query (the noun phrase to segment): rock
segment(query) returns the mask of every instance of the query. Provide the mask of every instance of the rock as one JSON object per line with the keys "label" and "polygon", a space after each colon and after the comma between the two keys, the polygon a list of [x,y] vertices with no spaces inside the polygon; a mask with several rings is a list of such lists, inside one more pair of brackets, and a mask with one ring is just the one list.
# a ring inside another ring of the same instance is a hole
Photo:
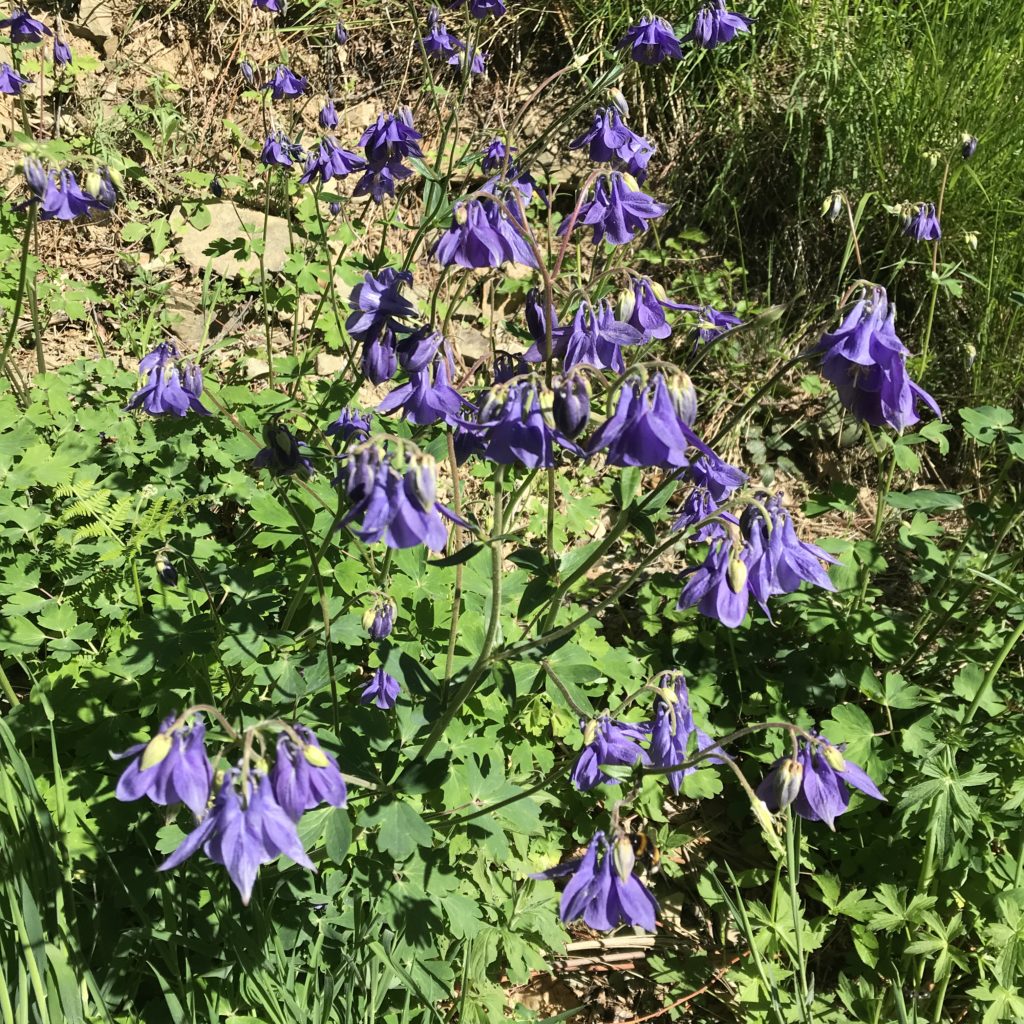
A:
{"label": "rock", "polygon": [[488,337],[476,328],[466,325],[457,325],[452,323],[452,340],[461,357],[470,365],[482,359],[489,359],[491,352],[491,345]]}
{"label": "rock", "polygon": [[332,377],[342,372],[348,364],[348,358],[345,356],[332,354],[321,352],[316,356],[316,375],[324,377]]}
{"label": "rock", "polygon": [[180,288],[172,285],[167,294],[166,309],[169,315],[171,332],[178,338],[184,351],[196,350],[202,345],[206,328],[205,318],[198,304]]}
{"label": "rock", "polygon": [[108,58],[112,56],[117,47],[117,38],[114,28],[114,9],[110,0],[81,0],[77,22],[69,23],[68,28],[74,34],[90,41],[100,49],[104,57]]}
{"label": "rock", "polygon": [[249,357],[244,360],[243,366],[243,370],[247,379],[252,380],[261,377],[269,376],[269,364],[264,360],[253,357]]}
{"label": "rock", "polygon": [[[213,272],[224,277],[230,277],[258,275],[260,267],[258,255],[251,252],[246,256],[240,256],[245,240],[262,238],[264,230],[264,216],[262,212],[241,207],[229,201],[207,203],[205,207],[210,217],[209,223],[201,229],[188,221],[182,208],[176,208],[171,217],[171,225],[178,236],[174,248],[197,274],[204,274],[211,260]],[[267,219],[264,258],[266,270],[272,273],[281,271],[289,255],[291,242],[287,220],[272,215]]]}

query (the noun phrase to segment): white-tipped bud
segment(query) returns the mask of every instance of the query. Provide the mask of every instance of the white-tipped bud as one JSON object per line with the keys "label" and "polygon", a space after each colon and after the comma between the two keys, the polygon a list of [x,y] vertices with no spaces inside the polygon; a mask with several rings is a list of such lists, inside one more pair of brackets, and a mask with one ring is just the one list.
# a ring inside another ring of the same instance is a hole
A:
{"label": "white-tipped bud", "polygon": [[140,770],[144,771],[153,767],[164,761],[171,751],[173,740],[171,732],[159,733],[150,740],[143,751],[140,761]]}

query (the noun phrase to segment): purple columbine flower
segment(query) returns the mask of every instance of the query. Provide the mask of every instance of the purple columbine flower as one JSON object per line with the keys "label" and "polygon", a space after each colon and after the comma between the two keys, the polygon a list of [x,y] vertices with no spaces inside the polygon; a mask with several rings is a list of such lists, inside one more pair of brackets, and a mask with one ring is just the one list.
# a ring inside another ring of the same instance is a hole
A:
{"label": "purple columbine flower", "polygon": [[[503,0],[468,0],[468,9],[471,16],[477,19],[482,19],[489,16],[499,17],[506,13],[506,7]],[[454,0],[448,5],[451,10],[462,6],[463,0]]]}
{"label": "purple columbine flower", "polygon": [[695,606],[701,614],[716,619],[729,628],[735,628],[742,623],[747,613],[751,593],[748,561],[759,553],[749,546],[740,546],[728,537],[711,542],[703,565],[689,571],[689,577],[675,607],[680,610]]}
{"label": "purple columbine flower", "polygon": [[87,217],[100,205],[94,197],[84,192],[80,187],[73,173],[66,168],[58,174],[51,172],[48,177],[39,212],[40,221],[54,219],[71,222],[81,217]]}
{"label": "purple columbine flower", "polygon": [[842,746],[834,746],[821,736],[818,744],[801,741],[796,760],[789,757],[778,759],[756,790],[757,795],[773,813],[791,804],[795,813],[806,820],[824,822],[831,830],[835,830],[835,819],[848,809],[850,798],[849,786],[882,802],[886,799],[877,786],[862,768],[845,758]]}
{"label": "purple columbine flower", "polygon": [[339,22],[335,25],[334,34],[335,41],[337,45],[342,46],[348,42],[350,37],[348,32],[343,23]]}
{"label": "purple columbine flower", "polygon": [[467,269],[497,267],[506,262],[517,263],[530,267],[537,267],[533,251],[525,239],[520,224],[505,212],[498,203],[489,199],[479,198],[463,203],[455,203],[451,225],[435,242],[432,251],[442,266],[458,265]]}
{"label": "purple columbine flower", "polygon": [[397,352],[396,335],[391,328],[387,327],[378,335],[369,337],[363,344],[361,360],[361,369],[365,377],[374,384],[382,384],[393,377],[397,369]]}
{"label": "purple columbine flower", "polygon": [[664,312],[668,302],[662,287],[646,277],[632,277],[628,288],[621,295],[619,301],[619,315],[623,321],[627,323],[642,334],[644,340],[668,338],[672,332]]}
{"label": "purple columbine flower", "polygon": [[132,396],[126,406],[126,410],[141,409],[153,416],[168,414],[183,417],[190,411],[203,415],[209,415],[209,411],[201,403],[203,384],[201,371],[193,364],[187,362],[181,370],[176,364],[179,358],[177,348],[171,343],[161,343],[139,361],[139,373],[146,376],[145,382]]}
{"label": "purple columbine flower", "polygon": [[68,43],[59,37],[55,37],[53,45],[53,56],[54,64],[58,66],[66,66],[73,64],[73,57],[71,49]]}
{"label": "purple columbine flower", "polygon": [[9,29],[11,42],[16,44],[33,43],[41,41],[43,37],[52,35],[51,30],[42,23],[28,14],[27,10],[15,8],[12,12],[11,16],[0,21],[0,29]]}
{"label": "purple columbine flower", "polygon": [[470,74],[483,74],[486,69],[486,62],[489,57],[488,53],[474,46],[460,43],[458,49],[448,57],[447,64],[464,68],[468,61]]}
{"label": "purple columbine flower", "polygon": [[260,161],[266,166],[276,166],[286,168],[290,168],[296,160],[302,159],[304,152],[302,146],[296,143],[292,143],[288,136],[279,130],[270,134],[266,139],[260,155]]}
{"label": "purple columbine flower", "polygon": [[8,63],[0,63],[0,93],[15,96],[20,95],[23,87],[30,84],[32,80],[19,74]]}
{"label": "purple columbine flower", "polygon": [[294,725],[294,731],[300,743],[283,731],[278,737],[275,760],[269,778],[274,799],[292,822],[297,822],[305,812],[325,803],[337,807],[345,807],[347,799],[347,787],[335,758],[323,750],[317,738],[312,731],[302,725]]}
{"label": "purple columbine flower", "polygon": [[243,904],[248,905],[259,868],[283,854],[307,869],[316,871],[303,848],[294,823],[277,803],[266,775],[250,779],[241,797],[236,787],[237,771],[227,772],[213,807],[198,826],[160,866],[159,870],[168,870],[179,865],[202,848],[207,857],[224,866],[242,897]]}
{"label": "purple columbine flower", "polygon": [[[708,518],[740,487],[747,481],[747,476],[741,470],[725,461],[710,449],[693,460],[686,475],[696,485],[683,501],[682,513],[672,525],[672,529],[684,529]],[[702,542],[726,535],[723,521],[714,520],[701,527],[694,536],[695,541]],[[732,515],[721,518],[738,526],[738,521]]]}
{"label": "purple columbine flower", "polygon": [[320,126],[325,132],[337,128],[339,121],[335,105],[333,99],[328,97],[321,109],[318,115],[318,122]]}
{"label": "purple columbine flower", "polygon": [[680,43],[670,23],[662,17],[643,16],[638,23],[628,28],[618,44],[619,48],[630,48],[630,54],[635,61],[649,65],[656,64],[667,58],[681,59],[682,55]]}
{"label": "purple columbine flower", "polygon": [[385,198],[394,198],[396,194],[395,182],[404,180],[412,175],[412,170],[403,164],[397,159],[377,169],[368,168],[360,178],[353,191],[353,197],[368,196],[378,205],[382,204]]}
{"label": "purple columbine flower", "polygon": [[396,388],[377,406],[377,412],[384,414],[400,409],[404,418],[415,425],[428,425],[443,421],[453,425],[466,403],[450,383],[451,371],[448,358],[443,352],[434,359],[432,368],[429,364],[422,369],[411,373],[409,382]]}
{"label": "purple columbine flower", "polygon": [[712,2],[703,4],[698,11],[692,30],[684,37],[682,41],[693,41],[697,46],[711,50],[721,44],[730,42],[740,33],[748,32],[753,19],[737,13],[728,11],[724,0],[712,0]]}
{"label": "purple columbine flower", "polygon": [[547,879],[572,874],[561,898],[559,914],[562,921],[567,924],[581,917],[588,926],[598,931],[608,931],[623,923],[649,931],[655,931],[658,904],[634,872],[635,854],[630,836],[619,833],[610,844],[602,831],[597,831],[582,858],[572,860],[552,869],[530,875],[534,879]]}
{"label": "purple columbine flower", "polygon": [[512,154],[515,150],[508,147],[504,140],[497,138],[492,138],[484,151],[481,162],[481,168],[485,174],[490,174],[505,167],[507,162],[511,162]]}
{"label": "purple columbine flower", "polygon": [[[599,177],[595,182],[593,199],[585,201],[581,206],[573,227],[581,225],[593,227],[593,243],[598,244],[604,239],[614,246],[628,243],[639,233],[647,229],[649,221],[663,215],[669,209],[640,190],[635,180],[617,171]],[[571,221],[567,216],[556,233],[561,236],[567,232]]]}
{"label": "purple columbine flower", "polygon": [[22,171],[27,185],[34,199],[39,200],[43,199],[51,178],[43,165],[37,158],[27,157],[22,165]]}
{"label": "purple columbine flower", "polygon": [[570,143],[570,149],[579,149],[588,146],[590,160],[600,163],[611,163],[633,175],[641,183],[646,175],[646,168],[656,149],[649,141],[633,132],[624,122],[618,109],[614,105],[597,110],[590,129],[579,136]]}
{"label": "purple columbine flower", "polygon": [[420,372],[430,365],[444,344],[446,352],[447,346],[443,335],[428,325],[423,325],[399,340],[396,345],[398,362],[401,368],[410,374]]}
{"label": "purple columbine flower", "polygon": [[283,13],[286,0],[252,0],[252,8],[274,13]]}
{"label": "purple columbine flower", "polygon": [[333,137],[325,136],[313,152],[309,154],[304,171],[300,178],[300,183],[308,184],[319,178],[321,185],[333,179],[343,179],[355,171],[365,167],[365,160],[358,154],[341,147]]}
{"label": "purple columbine flower", "polygon": [[295,74],[285,65],[281,64],[277,66],[269,81],[262,88],[271,92],[272,99],[276,101],[294,98],[305,93],[308,88],[308,80]]}
{"label": "purple columbine flower", "polygon": [[247,60],[243,60],[238,67],[245,83],[250,87],[255,87],[256,77],[252,64]]}
{"label": "purple columbine flower", "polygon": [[[586,301],[581,302],[571,324],[552,330],[552,354],[561,358],[565,369],[587,365],[621,374],[626,372],[622,347],[643,344],[644,336],[633,327],[616,319],[610,302],[603,300],[595,307]],[[536,362],[545,358],[544,346],[533,345],[523,356],[527,361]]]}
{"label": "purple columbine flower", "polygon": [[[650,764],[655,767],[669,767],[681,763],[699,752],[715,746],[715,741],[695,724],[689,701],[689,695],[684,676],[682,672],[666,672],[660,677],[658,696],[655,702],[655,718],[651,725],[651,739],[649,747]],[[674,793],[678,794],[684,777],[696,771],[698,764],[681,770],[668,773],[667,778]],[[707,762],[712,763],[721,763],[721,756],[709,756]],[[691,737],[695,737],[694,748],[690,750]]]}
{"label": "purple columbine flower", "polygon": [[362,623],[370,638],[376,641],[386,639],[392,632],[397,611],[396,603],[388,597],[382,595],[377,597],[373,605],[366,609],[362,618]]}
{"label": "purple columbine flower", "polygon": [[836,386],[840,400],[857,418],[877,426],[886,425],[901,430],[918,422],[917,403],[922,400],[940,418],[941,412],[934,399],[910,378],[906,368],[907,351],[895,331],[895,307],[890,307],[884,288],[874,287],[868,295],[858,301],[837,329],[822,336],[818,349],[823,355],[822,374]]}
{"label": "purple columbine flower", "polygon": [[647,752],[640,747],[639,742],[647,739],[648,726],[618,721],[604,715],[599,718],[580,722],[584,738],[584,747],[571,773],[571,781],[581,791],[587,791],[600,784],[617,785],[619,781],[602,771],[602,765],[618,766],[647,765],[651,763]]}
{"label": "purple columbine flower", "polygon": [[532,469],[555,466],[555,444],[580,455],[578,447],[557,428],[552,416],[553,396],[530,378],[516,378],[505,384],[495,384],[485,395],[479,405],[475,421],[460,421],[461,448],[464,455],[474,450],[487,460],[500,464],[517,464]]}
{"label": "purple columbine flower", "polygon": [[262,429],[262,435],[265,445],[251,462],[253,469],[267,469],[273,477],[284,477],[296,474],[307,479],[315,474],[314,467],[308,458],[302,454],[302,449],[309,448],[307,444],[294,436],[289,429],[273,418],[266,422]]}
{"label": "purple columbine flower", "polygon": [[385,268],[375,275],[371,272],[366,273],[362,282],[354,287],[349,299],[349,305],[352,311],[346,322],[346,330],[353,339],[364,342],[379,336],[386,329],[407,331],[412,329],[400,322],[416,316],[416,309],[401,293],[402,286],[413,284],[412,274],[408,271],[399,271],[392,268]]}
{"label": "purple columbine flower", "polygon": [[427,21],[427,33],[421,37],[421,43],[425,52],[429,54],[436,54],[446,57],[455,53],[463,44],[454,34],[449,31],[437,7],[433,5],[428,12]]}
{"label": "purple columbine flower", "polygon": [[360,139],[358,145],[363,148],[369,166],[373,169],[380,168],[392,161],[410,158],[422,158],[423,154],[419,145],[422,135],[414,129],[411,112],[406,107],[397,114],[380,114],[375,122],[365,130]]}
{"label": "purple columbine flower", "polygon": [[377,669],[367,681],[360,698],[363,704],[373,703],[382,710],[389,710],[393,708],[401,691],[401,687],[398,681],[381,667]]}
{"label": "purple columbine flower", "polygon": [[327,436],[337,436],[343,444],[355,438],[362,440],[369,436],[370,428],[370,415],[348,407],[344,407],[339,415],[326,429]]}
{"label": "purple columbine flower", "polygon": [[604,450],[609,465],[684,468],[691,464],[686,450],[693,446],[705,453],[708,449],[691,428],[697,409],[696,392],[688,376],[680,373],[668,379],[659,371],[647,382],[638,376],[627,377],[616,395],[609,399],[615,401],[614,411],[592,437],[588,450],[591,454]]}
{"label": "purple columbine flower", "polygon": [[591,391],[589,383],[584,375],[574,370],[554,380],[552,387],[552,417],[557,428],[566,439],[575,440],[586,428],[590,420],[591,408]]}
{"label": "purple columbine flower", "polygon": [[904,235],[911,237],[917,241],[936,241],[942,238],[941,230],[934,203],[922,203],[916,205],[914,213],[906,218],[903,230]]}
{"label": "purple columbine flower", "polygon": [[447,542],[447,531],[441,516],[468,528],[467,524],[436,499],[436,463],[430,456],[423,454],[408,458],[405,473],[399,473],[393,465],[391,455],[375,445],[367,445],[343,456],[341,471],[336,482],[343,486],[351,507],[339,523],[340,527],[361,520],[355,532],[364,543],[374,543],[382,539],[388,547],[401,549],[423,544],[435,551],[443,550]]}
{"label": "purple columbine flower", "polygon": [[205,726],[200,715],[193,716],[190,723],[178,723],[173,712],[164,719],[157,734],[145,743],[136,744],[114,757],[118,759],[134,758],[118,780],[115,795],[119,800],[128,802],[147,797],[156,805],[167,806],[183,802],[199,818],[206,810],[214,774],[205,750]]}

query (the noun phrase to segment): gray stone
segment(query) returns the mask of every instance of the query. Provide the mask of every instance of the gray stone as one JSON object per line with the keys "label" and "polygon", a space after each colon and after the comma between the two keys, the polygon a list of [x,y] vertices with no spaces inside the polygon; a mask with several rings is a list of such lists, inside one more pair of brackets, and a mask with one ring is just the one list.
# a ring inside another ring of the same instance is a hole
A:
{"label": "gray stone", "polygon": [[[207,265],[212,263],[213,272],[224,277],[250,276],[258,275],[260,268],[259,257],[251,252],[244,258],[240,258],[240,251],[246,239],[262,239],[264,232],[264,213],[247,209],[228,201],[206,204],[211,221],[202,229],[188,221],[181,207],[175,209],[171,218],[171,225],[176,234],[175,249],[192,269],[200,274],[205,273]],[[271,216],[267,219],[264,262],[267,272],[281,272],[288,257],[291,245],[288,223],[284,218]]]}
{"label": "gray stone", "polygon": [[321,352],[316,356],[316,375],[326,377],[332,377],[342,372],[349,363],[348,357]]}

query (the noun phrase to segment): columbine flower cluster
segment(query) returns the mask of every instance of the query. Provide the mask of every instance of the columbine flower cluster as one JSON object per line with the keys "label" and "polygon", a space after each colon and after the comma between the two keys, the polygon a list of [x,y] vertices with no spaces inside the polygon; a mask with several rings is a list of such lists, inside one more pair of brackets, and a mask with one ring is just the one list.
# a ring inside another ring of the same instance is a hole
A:
{"label": "columbine flower cluster", "polygon": [[[146,797],[161,807],[184,803],[197,818],[197,826],[160,865],[160,871],[178,866],[201,849],[210,860],[223,865],[247,905],[260,867],[284,855],[310,870],[315,870],[298,835],[297,824],[305,813],[323,804],[342,808],[347,802],[347,786],[334,757],[323,750],[317,737],[307,727],[279,722],[262,723],[246,732],[240,763],[215,776],[205,745],[205,725],[198,707],[177,716],[169,715],[149,742],[136,744],[115,757],[131,760],[118,781],[115,796],[126,802]],[[262,730],[269,727],[280,729],[273,766],[268,768],[265,758],[253,756],[253,740],[262,745]]]}
{"label": "columbine flower cluster", "polygon": [[189,411],[208,416],[209,412],[200,401],[203,390],[203,379],[200,367],[189,361],[181,361],[177,348],[172,342],[162,342],[140,360],[139,374],[145,377],[144,384],[131,396],[126,409],[141,409],[152,416],[169,415],[184,417]]}
{"label": "columbine flower cluster", "polygon": [[645,15],[635,24],[628,28],[619,43],[619,47],[629,51],[630,56],[637,62],[652,65],[667,59],[682,59],[681,42],[692,42],[702,49],[713,49],[721,44],[731,42],[739,33],[748,32],[753,19],[728,10],[724,0],[710,0],[699,7],[691,31],[680,39],[669,21],[661,17]]}
{"label": "columbine flower cluster", "polygon": [[23,164],[23,172],[30,195],[29,202],[36,205],[40,221],[57,220],[68,222],[91,217],[94,213],[110,211],[116,205],[121,178],[116,170],[104,167],[87,173],[85,177],[85,187],[80,186],[75,175],[68,167],[60,170],[46,169],[39,161],[30,158]]}

